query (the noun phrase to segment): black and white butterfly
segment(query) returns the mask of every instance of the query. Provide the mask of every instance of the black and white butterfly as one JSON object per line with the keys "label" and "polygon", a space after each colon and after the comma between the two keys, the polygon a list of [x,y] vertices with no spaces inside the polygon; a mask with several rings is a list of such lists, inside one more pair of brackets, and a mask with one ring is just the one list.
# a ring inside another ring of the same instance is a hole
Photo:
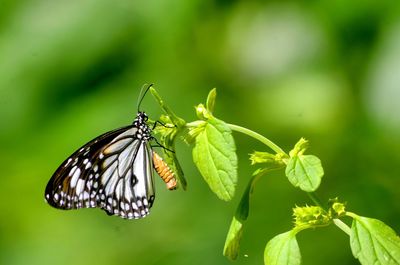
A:
{"label": "black and white butterfly", "polygon": [[147,216],[155,198],[155,189],[153,175],[153,153],[150,142],[154,138],[151,134],[151,128],[147,125],[148,117],[145,112],[138,111],[137,115],[132,125],[108,132],[92,140],[75,152],[60,165],[48,183],[45,192],[45,199],[53,207],[66,210],[73,209],[98,207],[104,210],[108,215],[116,215],[126,219],[137,219]]}

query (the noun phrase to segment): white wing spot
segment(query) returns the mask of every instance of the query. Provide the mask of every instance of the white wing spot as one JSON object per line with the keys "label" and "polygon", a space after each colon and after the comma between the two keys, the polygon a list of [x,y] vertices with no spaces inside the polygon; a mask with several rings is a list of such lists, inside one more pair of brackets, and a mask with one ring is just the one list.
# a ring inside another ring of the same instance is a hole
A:
{"label": "white wing spot", "polygon": [[64,167],[67,167],[70,163],[72,160],[72,158],[69,158],[67,162]]}
{"label": "white wing spot", "polygon": [[69,173],[70,176],[72,176],[78,167],[77,166],[73,166],[75,167],[72,167]]}
{"label": "white wing spot", "polygon": [[85,169],[87,169],[91,167],[93,165],[89,162],[88,162],[85,167]]}
{"label": "white wing spot", "polygon": [[70,184],[71,188],[74,188],[76,185],[80,175],[81,171],[80,169],[75,166],[75,167],[71,169],[71,173],[74,169],[74,172],[71,179]]}
{"label": "white wing spot", "polygon": [[81,194],[84,189],[84,181],[83,179],[79,179],[76,186],[76,194],[79,194],[80,195],[79,197],[81,200],[81,196],[83,194]]}

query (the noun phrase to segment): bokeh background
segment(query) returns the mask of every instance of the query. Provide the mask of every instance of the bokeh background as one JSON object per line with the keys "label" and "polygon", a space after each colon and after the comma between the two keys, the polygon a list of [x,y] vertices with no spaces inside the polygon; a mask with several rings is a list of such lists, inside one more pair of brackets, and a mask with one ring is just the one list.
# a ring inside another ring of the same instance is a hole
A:
{"label": "bokeh background", "polygon": [[[309,139],[311,144],[309,151],[321,158],[326,173],[318,193],[322,200],[338,196],[348,203],[348,209],[362,215],[381,219],[400,232],[400,151],[400,4],[394,1],[226,1],[194,1],[176,0],[162,1],[44,0],[22,1],[2,0],[0,4],[0,147],[0,264],[232,264],[221,255],[225,236],[238,201],[254,168],[249,165],[248,154],[254,150],[267,150],[259,143],[243,135],[235,134],[239,160],[239,180],[236,199],[229,203],[219,201],[202,180],[191,160],[191,147],[179,142],[177,152],[189,183],[188,191],[169,192],[157,178],[157,199],[150,216],[142,220],[128,221],[106,215],[100,210],[59,211],[47,206],[43,197],[45,185],[58,165],[71,153],[89,140],[106,131],[131,123],[136,113],[137,97],[142,84],[153,82],[164,99],[175,112],[187,121],[195,120],[194,105],[204,102],[209,89],[218,88],[216,116],[226,121],[250,128],[266,136],[288,151],[301,136]],[[240,255],[236,264],[262,264],[265,244],[275,235],[291,229],[291,207],[311,203],[304,193],[292,187],[280,172],[261,179],[254,192],[250,217],[244,232]],[[347,235],[335,227],[302,232],[298,237],[305,264],[359,264],[352,258]],[[162,112],[151,96],[147,96],[141,107],[156,120]]]}

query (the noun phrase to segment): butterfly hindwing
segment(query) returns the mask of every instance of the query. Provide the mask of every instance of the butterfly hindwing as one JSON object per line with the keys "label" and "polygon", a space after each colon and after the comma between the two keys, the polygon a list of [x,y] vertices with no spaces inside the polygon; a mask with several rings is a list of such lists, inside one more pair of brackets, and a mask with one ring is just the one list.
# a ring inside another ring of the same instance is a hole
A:
{"label": "butterfly hindwing", "polygon": [[45,197],[48,203],[54,207],[62,209],[73,209],[97,207],[101,208],[111,215],[116,215],[128,219],[144,217],[149,213],[149,209],[154,201],[154,186],[152,173],[151,150],[148,141],[150,137],[148,126],[144,123],[137,122],[132,125],[106,133],[90,141],[64,161],[51,178],[46,188]]}

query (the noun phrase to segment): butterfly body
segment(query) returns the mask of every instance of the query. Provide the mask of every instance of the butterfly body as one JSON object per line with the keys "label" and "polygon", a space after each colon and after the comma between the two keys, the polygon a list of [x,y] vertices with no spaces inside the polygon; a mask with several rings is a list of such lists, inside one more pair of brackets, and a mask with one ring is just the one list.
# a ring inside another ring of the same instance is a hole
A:
{"label": "butterfly body", "polygon": [[98,207],[104,210],[108,215],[116,215],[125,219],[136,219],[144,217],[148,214],[155,198],[155,190],[153,176],[152,150],[149,142],[153,139],[150,128],[147,124],[148,116],[143,112],[138,112],[133,124],[101,135],[86,144],[63,162],[53,175],[46,187],[45,194],[46,201],[53,207],[66,210],[73,209]]}

